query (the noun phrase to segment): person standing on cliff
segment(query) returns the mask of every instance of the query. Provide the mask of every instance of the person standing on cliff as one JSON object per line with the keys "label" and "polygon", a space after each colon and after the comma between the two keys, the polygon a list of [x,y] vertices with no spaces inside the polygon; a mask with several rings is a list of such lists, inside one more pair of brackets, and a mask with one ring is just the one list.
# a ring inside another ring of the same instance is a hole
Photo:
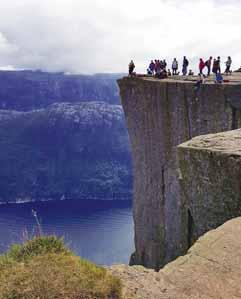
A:
{"label": "person standing on cliff", "polygon": [[183,59],[183,63],[182,72],[183,76],[186,76],[187,75],[187,71],[189,63],[189,62],[186,57],[185,55]]}
{"label": "person standing on cliff", "polygon": [[163,61],[163,68],[165,71],[167,67],[167,63],[165,59]]}
{"label": "person standing on cliff", "polygon": [[153,60],[151,60],[151,62],[149,66],[149,70],[151,71],[152,75],[154,75],[155,68],[155,64]]}
{"label": "person standing on cliff", "polygon": [[135,68],[135,65],[132,59],[131,62],[129,64],[129,75],[131,76],[132,75]]}
{"label": "person standing on cliff", "polygon": [[205,66],[205,64],[202,58],[200,58],[199,67],[199,75],[203,75],[203,70]]}
{"label": "person standing on cliff", "polygon": [[212,61],[212,56],[210,56],[210,57],[205,63],[206,66],[208,71],[207,74],[207,76],[210,76]]}
{"label": "person standing on cliff", "polygon": [[221,60],[219,55],[217,58],[217,72],[220,73],[221,73]]}
{"label": "person standing on cliff", "polygon": [[176,58],[175,57],[172,63],[172,73],[173,75],[177,75],[178,66],[178,62]]}
{"label": "person standing on cliff", "polygon": [[214,74],[217,74],[218,64],[217,59],[214,59],[212,71]]}
{"label": "person standing on cliff", "polygon": [[232,64],[232,60],[230,56],[228,56],[228,58],[226,62],[226,70],[225,71],[226,75],[231,74],[232,73],[230,69]]}

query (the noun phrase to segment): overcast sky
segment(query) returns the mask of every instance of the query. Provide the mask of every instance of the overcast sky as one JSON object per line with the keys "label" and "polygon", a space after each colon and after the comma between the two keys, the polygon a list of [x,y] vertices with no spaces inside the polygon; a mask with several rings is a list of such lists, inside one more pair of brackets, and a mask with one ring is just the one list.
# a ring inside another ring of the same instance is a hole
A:
{"label": "overcast sky", "polygon": [[109,0],[1,0],[0,7],[0,68],[39,69],[51,71],[61,71],[83,73],[108,72],[125,72],[130,59],[134,59],[138,71],[144,71],[151,58],[165,58],[169,61],[176,56],[181,63],[183,55],[187,55],[193,66],[199,57],[206,58],[210,55],[216,56],[221,55],[224,63],[228,55],[232,55],[235,69],[241,65],[241,40],[240,36],[241,28],[241,0],[147,0],[123,0],[117,1]]}

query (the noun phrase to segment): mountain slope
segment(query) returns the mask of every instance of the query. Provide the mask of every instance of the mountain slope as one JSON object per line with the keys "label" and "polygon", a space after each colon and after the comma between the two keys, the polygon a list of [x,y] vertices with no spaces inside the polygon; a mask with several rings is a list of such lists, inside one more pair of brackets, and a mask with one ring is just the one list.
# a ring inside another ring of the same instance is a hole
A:
{"label": "mountain slope", "polygon": [[0,115],[0,198],[0,202],[47,199],[72,198],[92,198],[96,196],[103,199],[112,198],[122,198],[124,193],[130,193],[132,184],[131,171],[131,161],[128,136],[125,126],[122,108],[118,105],[110,105],[102,102],[90,102],[88,103],[56,103],[46,108],[27,112],[21,112],[1,110]]}
{"label": "mountain slope", "polygon": [[0,71],[0,109],[25,111],[47,107],[49,105],[56,102],[70,102],[103,101],[112,104],[120,104],[119,92],[116,80],[121,77],[121,74],[107,74],[85,75],[67,75],[63,73],[50,73],[39,71]]}

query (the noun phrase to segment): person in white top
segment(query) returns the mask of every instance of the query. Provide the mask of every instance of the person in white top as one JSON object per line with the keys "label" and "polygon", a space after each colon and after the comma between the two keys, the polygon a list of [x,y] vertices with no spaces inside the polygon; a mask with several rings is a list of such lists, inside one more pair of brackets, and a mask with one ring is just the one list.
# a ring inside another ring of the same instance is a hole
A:
{"label": "person in white top", "polygon": [[176,58],[175,57],[172,63],[172,73],[173,75],[177,75],[178,66],[178,62]]}

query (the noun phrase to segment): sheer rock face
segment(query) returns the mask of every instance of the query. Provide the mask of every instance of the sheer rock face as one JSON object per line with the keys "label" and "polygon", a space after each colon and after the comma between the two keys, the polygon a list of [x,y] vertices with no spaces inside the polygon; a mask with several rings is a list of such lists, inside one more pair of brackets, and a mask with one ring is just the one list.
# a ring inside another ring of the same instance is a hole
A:
{"label": "sheer rock face", "polygon": [[182,203],[184,210],[183,230],[186,230],[188,246],[190,245],[200,236],[211,229],[215,228],[222,224],[228,220],[241,215],[241,129],[223,133],[206,135],[197,137],[183,144],[178,147],[178,153],[180,164],[181,175]]}
{"label": "sheer rock face", "polygon": [[111,273],[120,278],[123,283],[123,297],[126,299],[214,299],[241,298],[241,286],[240,282],[241,272],[240,264],[241,258],[241,218],[236,218],[226,223],[217,229],[210,231],[198,240],[193,247],[189,250],[187,255],[178,258],[174,261],[170,263],[158,272],[146,269],[140,266],[112,266],[110,269]]}
{"label": "sheer rock face", "polygon": [[158,269],[187,250],[187,241],[186,230],[182,229],[185,216],[180,194],[180,188],[177,158],[177,145],[197,135],[224,131],[240,127],[241,121],[241,115],[239,110],[241,106],[241,87],[240,83],[216,85],[209,82],[201,86],[200,90],[195,91],[193,82],[177,80],[158,80],[146,78],[124,78],[118,81],[123,105],[132,146],[132,151],[134,167],[134,206],[135,240],[136,250],[131,259],[131,264],[141,264],[147,267]]}

